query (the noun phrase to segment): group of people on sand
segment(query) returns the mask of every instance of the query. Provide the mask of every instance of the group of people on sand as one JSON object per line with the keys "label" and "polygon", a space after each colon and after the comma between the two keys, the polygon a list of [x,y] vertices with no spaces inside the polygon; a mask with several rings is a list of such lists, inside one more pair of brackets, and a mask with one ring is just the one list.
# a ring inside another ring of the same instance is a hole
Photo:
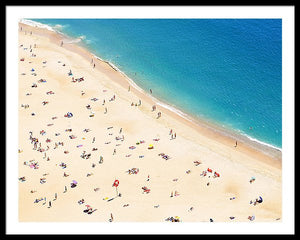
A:
{"label": "group of people on sand", "polygon": [[[33,133],[31,131],[29,139],[34,146],[33,150],[36,150],[40,152],[45,152],[50,149],[49,145],[54,143],[52,141],[48,136],[45,142],[47,146],[43,148],[41,139],[46,138],[47,132],[44,130],[40,130],[40,139],[33,137]],[[200,176],[206,176],[212,174],[212,177],[220,177],[220,174],[216,172],[212,173],[212,170],[209,168],[201,173]],[[24,162],[24,164],[34,169],[39,169],[39,163],[34,161],[30,162]],[[84,77],[77,78],[75,79],[71,70],[67,73],[72,78],[72,82],[84,82]],[[85,205],[86,209],[82,210],[89,215],[98,210],[93,208],[89,205]],[[86,152],[88,151],[84,150],[80,156],[81,158],[86,160],[92,158],[92,154]],[[139,174],[139,168],[134,167],[126,171],[129,175]],[[172,216],[165,219],[165,221],[175,222],[179,222],[182,220],[177,216]],[[262,196],[261,198],[260,196],[253,201],[250,201],[250,204],[256,205],[263,202]],[[165,160],[169,160],[171,157],[165,153],[161,153],[157,155]],[[150,194],[151,190],[146,186],[142,186],[142,193]],[[173,132],[173,129],[170,129],[169,135],[172,139],[176,139],[176,132]],[[77,190],[76,188],[78,183],[73,180],[70,184],[70,188]],[[74,113],[68,112],[63,116],[69,119],[66,120],[72,119]],[[63,169],[67,169],[67,163],[61,162],[58,166]],[[172,191],[170,197],[176,197],[180,195],[178,191]],[[48,202],[49,204],[48,208],[52,207],[52,202],[57,200],[57,194],[56,192],[53,200]],[[40,178],[40,184],[44,184],[48,181],[45,176]],[[113,137],[117,142],[119,140],[124,141],[124,135],[121,136],[123,137],[115,136]],[[44,200],[46,204],[46,197],[34,200],[34,204]],[[141,106],[142,103],[140,99],[137,103],[131,103],[131,106]],[[52,149],[57,149],[58,145],[64,146],[64,143],[59,141],[59,143],[55,142],[55,147]],[[77,201],[79,205],[85,204],[85,200],[83,198]],[[25,182],[27,177],[23,176],[19,178],[19,182]],[[117,95],[113,95],[109,100],[109,102],[115,101]],[[91,104],[87,104],[85,107],[89,110],[93,110]],[[251,222],[255,219],[254,215],[247,217]],[[103,156],[100,156],[99,160],[99,164],[103,164]],[[198,161],[194,161],[195,167],[203,163]],[[157,109],[156,105],[152,105],[152,112],[156,111]],[[47,95],[51,95],[55,93],[51,89],[51,91],[46,92]],[[74,135],[69,135],[69,139],[72,140],[77,137]],[[157,119],[162,116],[162,112],[157,112]],[[65,130],[66,133],[72,132],[72,127]],[[29,104],[22,104],[21,107],[29,108]],[[116,155],[117,152],[116,147],[113,151],[112,155]],[[88,133],[91,129],[84,129],[84,133]],[[87,173],[86,177],[92,176],[94,173]],[[66,185],[63,193],[67,193],[68,189]],[[89,100],[96,102],[99,99],[93,98]],[[68,177],[69,175],[65,171],[63,177]],[[190,174],[192,170],[188,169],[185,173]],[[122,134],[123,130],[121,127],[118,134]],[[41,104],[46,105],[50,102],[45,101]],[[38,83],[44,83],[45,82],[42,78]],[[132,146],[128,148],[132,150],[137,147]],[[102,105],[107,105],[104,98]],[[95,163],[91,164],[92,168],[96,167]],[[253,178],[249,181],[252,183],[256,180]],[[113,215],[111,214],[110,221],[113,221]],[[92,59],[93,68],[95,68],[95,64]],[[137,145],[145,142],[143,141],[139,141]],[[97,151],[98,148],[93,148],[92,151]],[[99,190],[99,187],[94,189],[95,192]],[[95,138],[94,136],[92,143],[95,143]],[[145,157],[144,155],[140,155],[139,158]],[[61,47],[65,44],[61,41]],[[107,107],[105,107],[105,113],[107,113]],[[148,182],[150,179],[149,174],[147,180]],[[82,147],[82,144],[76,146],[78,147]],[[129,85],[128,91],[132,91],[131,90]],[[237,140],[234,147],[237,147]],[[232,220],[235,218],[231,216],[230,219]],[[56,137],[60,135],[60,133],[57,133]],[[36,83],[35,85],[31,87],[37,87]],[[150,89],[150,93],[152,94],[152,89]],[[159,139],[155,139],[155,141],[159,141]],[[68,151],[64,151],[64,153],[68,153]],[[193,207],[189,209],[192,211]],[[147,148],[152,150],[153,148]],[[50,160],[49,157],[46,159]],[[210,221],[213,222],[212,218]],[[109,131],[112,127],[108,129]]]}

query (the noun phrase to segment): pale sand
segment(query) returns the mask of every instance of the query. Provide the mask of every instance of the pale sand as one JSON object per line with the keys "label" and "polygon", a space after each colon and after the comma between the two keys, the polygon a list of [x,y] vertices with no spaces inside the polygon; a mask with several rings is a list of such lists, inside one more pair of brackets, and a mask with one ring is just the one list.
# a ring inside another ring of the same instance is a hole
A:
{"label": "pale sand", "polygon": [[[210,218],[217,222],[249,221],[248,216],[255,215],[255,221],[281,221],[282,209],[281,152],[252,143],[238,136],[228,135],[222,130],[203,122],[188,121],[173,112],[158,105],[156,111],[152,112],[153,99],[133,86],[128,92],[129,83],[123,75],[101,60],[94,59],[96,69],[91,63],[92,55],[84,49],[73,44],[67,44],[66,38],[61,48],[60,43],[64,37],[48,30],[20,24],[23,28],[19,35],[19,177],[25,176],[26,181],[19,183],[19,221],[37,222],[42,221],[64,222],[81,221],[94,221],[107,222],[113,216],[114,222],[165,222],[165,218],[178,216],[181,222],[209,222]],[[30,140],[30,130],[33,137],[37,137],[45,151],[41,152],[34,150]],[[220,177],[215,178],[209,173],[205,177],[199,175],[208,168],[219,173]],[[39,165],[38,169],[31,168],[23,163],[34,159]],[[74,78],[84,77],[84,81],[73,83],[68,73],[71,68]],[[254,206],[248,202],[260,196],[264,197],[263,202]],[[106,201],[116,196],[116,188],[112,186],[115,179],[119,180],[118,192],[122,196]],[[89,204],[96,211],[91,214],[84,213],[85,204]],[[139,168],[139,173],[129,175],[126,171],[132,168]],[[83,151],[92,154],[88,160],[80,157]],[[169,129],[177,134],[176,139],[170,140]],[[164,153],[170,156],[170,160],[164,160],[159,153]],[[76,180],[79,184],[74,188],[70,187],[71,180]],[[67,112],[73,113],[73,118],[64,118]],[[62,161],[68,165],[64,170],[59,165]],[[44,198],[48,200],[34,203],[35,199]],[[130,106],[140,100],[142,106]],[[150,189],[149,193],[142,192],[144,186]],[[39,183],[45,173],[46,183]],[[80,205],[77,201],[83,198],[86,202]],[[103,164],[99,164],[100,155],[104,158]],[[252,183],[248,182],[253,175],[256,180]],[[54,149],[57,142],[64,142],[63,146],[59,145]],[[162,112],[162,116],[157,120],[158,111]],[[40,134],[40,130],[46,130],[45,136]],[[193,161],[201,161],[200,165],[196,166]],[[37,88],[31,88],[33,83],[37,83]],[[236,138],[238,138],[238,146],[234,147]],[[149,144],[153,144],[154,149],[148,149]],[[176,196],[170,197],[176,191],[180,194]],[[45,83],[37,82],[41,79],[46,79]],[[69,135],[75,135],[76,139],[70,139]],[[146,142],[135,145],[141,139]],[[124,136],[124,141],[115,139]],[[25,109],[22,105],[28,104],[29,108]],[[51,139],[51,143],[46,143],[47,138]],[[55,94],[45,94],[51,90]],[[90,103],[91,110],[85,108]],[[43,106],[42,101],[50,102]],[[50,160],[43,158],[45,153]],[[115,101],[109,100],[115,95]],[[66,132],[70,127],[73,132]],[[129,146],[136,146],[132,151]],[[69,176],[63,177],[65,171]],[[88,128],[91,132],[83,132]],[[57,192],[57,200],[53,200]],[[95,117],[89,117],[93,112]],[[67,192],[63,193],[66,185]],[[106,106],[108,112],[104,114]],[[52,206],[48,208],[50,200]],[[154,141],[155,137],[161,140]],[[93,147],[99,150],[92,151]]]}

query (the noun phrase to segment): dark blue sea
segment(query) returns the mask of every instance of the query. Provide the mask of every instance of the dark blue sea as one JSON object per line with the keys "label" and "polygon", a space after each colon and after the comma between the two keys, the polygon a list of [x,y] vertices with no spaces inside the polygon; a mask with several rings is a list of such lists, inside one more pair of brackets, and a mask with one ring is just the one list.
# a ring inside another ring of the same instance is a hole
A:
{"label": "dark blue sea", "polygon": [[81,41],[78,43],[86,47],[97,56],[114,64],[140,87],[146,91],[152,90],[155,97],[183,112],[196,118],[205,120],[246,136],[253,140],[265,143],[278,148],[282,148],[282,19],[30,19],[49,26],[55,30]]}

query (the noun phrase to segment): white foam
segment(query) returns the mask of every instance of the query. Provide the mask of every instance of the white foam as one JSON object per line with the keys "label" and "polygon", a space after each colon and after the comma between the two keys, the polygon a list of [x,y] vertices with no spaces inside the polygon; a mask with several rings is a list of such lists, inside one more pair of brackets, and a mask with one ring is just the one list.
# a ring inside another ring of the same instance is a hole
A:
{"label": "white foam", "polygon": [[268,143],[261,141],[246,134],[241,132],[240,134],[246,137],[250,140],[254,142],[256,142],[260,144],[268,147],[271,148],[275,149],[282,152],[282,148],[277,147]]}
{"label": "white foam", "polygon": [[78,43],[87,38],[85,37],[87,36],[83,35],[81,36],[80,37],[68,40],[65,40],[65,43]]}
{"label": "white foam", "polygon": [[48,30],[55,32],[56,32],[53,28],[48,25],[33,21],[34,20],[24,19],[20,19],[19,22],[24,24],[29,25],[34,27],[45,28]]}

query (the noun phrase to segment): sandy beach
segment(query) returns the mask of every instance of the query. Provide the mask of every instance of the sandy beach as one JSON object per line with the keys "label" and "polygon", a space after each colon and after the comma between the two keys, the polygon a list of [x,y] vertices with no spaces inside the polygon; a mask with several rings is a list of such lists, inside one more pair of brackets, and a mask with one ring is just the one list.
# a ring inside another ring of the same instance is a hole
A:
{"label": "sandy beach", "polygon": [[203,222],[279,222],[282,217],[282,184],[281,151],[264,146],[205,122],[185,118],[166,108],[147,93],[137,88],[120,72],[107,63],[65,37],[49,30],[19,23],[19,106],[19,222]]}

